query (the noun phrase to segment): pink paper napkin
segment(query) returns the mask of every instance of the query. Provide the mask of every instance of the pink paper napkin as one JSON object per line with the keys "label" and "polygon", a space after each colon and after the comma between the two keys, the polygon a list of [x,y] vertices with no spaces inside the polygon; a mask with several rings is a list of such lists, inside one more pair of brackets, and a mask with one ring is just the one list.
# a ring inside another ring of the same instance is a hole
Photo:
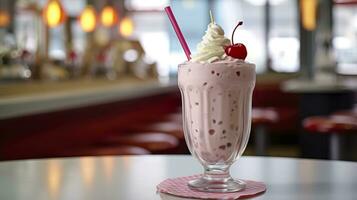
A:
{"label": "pink paper napkin", "polygon": [[248,180],[243,180],[246,184],[246,188],[242,191],[231,193],[209,193],[196,191],[192,190],[187,186],[187,182],[194,179],[201,177],[203,175],[195,175],[191,176],[181,177],[175,178],[171,178],[167,179],[160,183],[157,187],[158,192],[160,192],[169,194],[181,197],[191,198],[210,199],[235,199],[251,197],[262,193],[266,191],[266,187],[263,182],[259,182]]}

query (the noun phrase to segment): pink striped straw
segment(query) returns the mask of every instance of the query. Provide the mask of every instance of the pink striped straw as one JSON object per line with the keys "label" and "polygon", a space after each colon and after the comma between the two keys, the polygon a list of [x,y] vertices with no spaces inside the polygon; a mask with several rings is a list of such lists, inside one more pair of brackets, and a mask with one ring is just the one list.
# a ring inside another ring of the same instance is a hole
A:
{"label": "pink striped straw", "polygon": [[165,6],[165,11],[167,14],[179,40],[188,60],[192,59],[191,58],[190,56],[191,54],[190,50],[182,33],[177,22],[173,13],[170,7],[171,6],[167,6],[166,8]]}

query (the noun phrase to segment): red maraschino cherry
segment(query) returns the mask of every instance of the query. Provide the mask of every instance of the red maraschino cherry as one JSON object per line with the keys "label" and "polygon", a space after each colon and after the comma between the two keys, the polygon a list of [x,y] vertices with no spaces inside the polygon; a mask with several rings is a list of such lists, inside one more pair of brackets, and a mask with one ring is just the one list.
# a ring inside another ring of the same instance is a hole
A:
{"label": "red maraschino cherry", "polygon": [[232,45],[225,47],[225,53],[229,56],[233,57],[234,58],[245,60],[245,59],[247,56],[247,51],[245,45],[241,43],[237,43],[235,44],[233,40],[233,37],[236,30],[240,25],[243,25],[243,23],[241,20],[234,29],[232,35],[232,41],[231,39]]}

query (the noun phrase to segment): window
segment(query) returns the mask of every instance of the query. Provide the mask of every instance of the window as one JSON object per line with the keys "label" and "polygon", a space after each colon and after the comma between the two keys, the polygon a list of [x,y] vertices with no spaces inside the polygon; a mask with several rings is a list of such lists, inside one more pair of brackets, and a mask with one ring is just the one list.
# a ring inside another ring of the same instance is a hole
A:
{"label": "window", "polygon": [[158,72],[161,77],[165,77],[169,76],[170,72],[170,68],[169,67],[170,63],[169,48],[169,38],[167,30],[166,22],[167,18],[164,12],[133,12],[130,14],[135,26],[133,37],[139,40],[142,45],[148,59],[157,61]]}
{"label": "window", "polygon": [[134,0],[126,0],[125,5],[126,9],[130,11],[126,14],[131,17],[133,21],[135,27],[134,32],[132,37],[140,41],[146,54],[147,59],[156,61],[158,69],[159,77],[168,77],[170,74],[170,67],[169,35],[167,29],[167,18],[163,9],[167,5],[169,4],[168,0],[154,0],[150,1]]}
{"label": "window", "polygon": [[271,66],[274,71],[281,72],[297,72],[299,69],[299,50],[300,48],[299,31],[297,7],[297,2],[289,0],[276,0],[271,2],[271,7],[270,17],[271,23],[269,39],[268,45],[269,49],[269,55],[271,59]]}
{"label": "window", "polygon": [[338,4],[334,6],[334,36],[333,43],[335,51],[336,58],[338,63],[337,68],[338,73],[345,74],[353,74],[357,75],[357,5],[338,5]]}

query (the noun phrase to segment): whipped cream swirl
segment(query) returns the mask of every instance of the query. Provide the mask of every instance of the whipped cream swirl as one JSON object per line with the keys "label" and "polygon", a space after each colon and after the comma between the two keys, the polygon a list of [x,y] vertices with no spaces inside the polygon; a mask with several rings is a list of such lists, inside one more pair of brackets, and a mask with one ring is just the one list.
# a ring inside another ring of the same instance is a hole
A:
{"label": "whipped cream swirl", "polygon": [[212,63],[212,62],[223,59],[227,56],[226,55],[224,49],[224,47],[230,45],[230,40],[224,36],[224,32],[222,28],[220,26],[215,23],[210,23],[207,28],[206,33],[203,37],[201,42],[197,45],[197,53],[193,55],[191,60],[194,62]]}

